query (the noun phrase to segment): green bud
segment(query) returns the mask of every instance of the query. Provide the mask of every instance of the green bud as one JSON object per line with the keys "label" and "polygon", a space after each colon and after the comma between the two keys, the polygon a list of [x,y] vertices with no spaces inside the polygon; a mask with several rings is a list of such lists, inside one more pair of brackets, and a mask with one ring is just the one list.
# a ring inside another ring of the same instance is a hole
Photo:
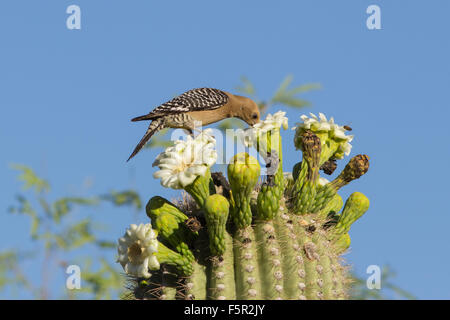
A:
{"label": "green bud", "polygon": [[146,212],[148,216],[152,221],[153,228],[159,231],[155,225],[153,225],[154,221],[163,213],[167,213],[173,216],[178,222],[183,222],[189,218],[182,212],[172,203],[164,198],[159,196],[153,196],[148,202],[146,206]]}
{"label": "green bud", "polygon": [[321,211],[320,209],[320,216],[326,218],[330,212],[334,212],[335,213],[339,212],[342,207],[343,207],[344,203],[342,198],[339,194],[335,193],[333,197],[331,199]]}
{"label": "green bud", "polygon": [[356,193],[351,194],[347,200],[345,204],[344,208],[337,224],[335,228],[335,235],[341,235],[348,232],[352,224],[358,219],[368,210],[370,202],[368,198],[363,194],[359,192],[354,192]]}
{"label": "green bud", "polygon": [[222,255],[225,251],[225,236],[227,219],[229,214],[229,209],[230,205],[227,199],[221,195],[217,194],[209,196],[206,200],[204,208],[206,221],[208,229],[210,248],[212,255],[217,256]]}
{"label": "green bud", "polygon": [[274,188],[266,185],[262,186],[257,198],[257,208],[258,218],[265,221],[272,220],[277,212],[279,208],[279,200],[277,196],[274,192]]}
{"label": "green bud", "polygon": [[178,252],[187,257],[190,261],[194,261],[194,256],[188,246],[187,242],[192,239],[193,233],[186,227],[185,222],[188,218],[184,213],[180,211],[177,207],[167,200],[156,195],[149,200],[146,206],[146,211],[151,220],[152,226],[157,232],[175,248]]}
{"label": "green bud", "polygon": [[349,247],[351,243],[351,241],[350,237],[348,233],[344,233],[336,240],[335,245],[336,249],[338,254],[345,252]]}
{"label": "green bud", "polygon": [[250,206],[250,195],[258,180],[260,175],[260,166],[256,158],[252,157],[246,153],[239,153],[232,158],[230,163],[228,166],[228,176],[231,186],[233,199],[230,203],[234,204],[232,208],[232,214],[233,220],[238,228],[241,229],[250,225],[252,221],[252,214]]}
{"label": "green bud", "polygon": [[192,261],[186,257],[180,254],[173,251],[160,242],[158,244],[158,251],[154,253],[159,263],[174,266],[178,274],[182,276],[188,276],[192,274],[193,270]]}
{"label": "green bud", "polygon": [[299,168],[297,168],[298,172],[297,177],[294,176],[294,182],[293,193],[294,195],[298,194],[301,190],[305,182],[309,169],[309,167],[306,161],[303,161],[298,163]]}
{"label": "green bud", "polygon": [[256,158],[252,157],[247,153],[239,153],[232,158],[228,167],[228,175],[231,186],[234,192],[235,189],[247,188],[253,189],[257,182],[259,178],[260,174],[260,166]]}
{"label": "green bud", "polygon": [[326,210],[326,208],[332,200],[336,196],[337,192],[335,188],[330,182],[326,184],[318,187],[316,192],[314,201],[314,205],[311,211],[314,213],[327,211]]}

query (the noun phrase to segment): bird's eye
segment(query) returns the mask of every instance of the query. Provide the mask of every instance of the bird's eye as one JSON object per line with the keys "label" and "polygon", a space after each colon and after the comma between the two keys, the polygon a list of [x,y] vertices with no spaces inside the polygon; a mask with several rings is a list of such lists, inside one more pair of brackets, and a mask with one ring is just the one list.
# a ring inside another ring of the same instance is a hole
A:
{"label": "bird's eye", "polygon": [[255,113],[251,116],[253,117],[251,118],[256,120],[258,117],[259,116]]}

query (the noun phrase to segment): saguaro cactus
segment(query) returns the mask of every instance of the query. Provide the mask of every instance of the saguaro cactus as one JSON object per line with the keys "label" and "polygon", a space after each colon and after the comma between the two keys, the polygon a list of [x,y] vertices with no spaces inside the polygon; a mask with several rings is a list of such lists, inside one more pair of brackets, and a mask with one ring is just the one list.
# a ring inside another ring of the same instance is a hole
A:
{"label": "saguaro cactus", "polygon": [[367,211],[369,206],[369,199],[360,192],[352,193],[345,203],[337,192],[342,187],[366,173],[369,166],[369,156],[357,155],[351,159],[336,179],[330,182],[319,175],[320,168],[329,175],[334,170],[336,161],[350,153],[352,136],[347,136],[344,127],[335,124],[333,117],[328,120],[323,114],[300,117],[304,121],[296,126],[294,142],[296,148],[302,151],[302,159],[294,166],[292,174],[283,172],[280,127],[287,129],[287,119],[284,112],[277,112],[247,131],[242,137],[245,145],[255,147],[266,166],[266,175],[261,177],[261,167],[257,159],[244,152],[234,156],[228,166],[228,180],[212,178],[210,168],[218,158],[214,148],[216,142],[207,129],[195,138],[188,137],[186,141],[179,141],[158,156],[153,165],[161,169],[153,175],[166,187],[184,190],[192,196],[175,203],[154,195],[146,206],[147,215],[151,218],[151,224],[130,227],[119,241],[119,261],[130,278],[130,296],[139,299],[346,299],[349,282],[347,267],[343,265],[341,256],[350,246],[349,232],[351,225]]}

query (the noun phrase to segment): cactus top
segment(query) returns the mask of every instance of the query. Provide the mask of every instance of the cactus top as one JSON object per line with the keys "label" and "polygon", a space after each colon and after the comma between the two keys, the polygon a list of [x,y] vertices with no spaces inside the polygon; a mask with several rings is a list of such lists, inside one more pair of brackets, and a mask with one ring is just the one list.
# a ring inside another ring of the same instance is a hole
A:
{"label": "cactus top", "polygon": [[191,184],[199,176],[204,176],[206,172],[217,160],[217,153],[215,149],[216,142],[214,138],[211,134],[211,129],[206,129],[195,138],[187,135],[187,140],[181,140],[175,141],[175,145],[166,149],[166,150],[158,155],[152,166],[158,166],[160,170],[153,174],[154,178],[160,178],[163,186],[168,188],[179,189],[183,188]]}

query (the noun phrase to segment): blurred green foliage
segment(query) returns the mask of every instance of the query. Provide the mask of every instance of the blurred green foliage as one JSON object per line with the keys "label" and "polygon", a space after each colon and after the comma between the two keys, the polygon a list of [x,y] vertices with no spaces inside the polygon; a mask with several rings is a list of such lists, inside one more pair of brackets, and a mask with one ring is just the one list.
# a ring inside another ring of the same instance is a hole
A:
{"label": "blurred green foliage", "polygon": [[[141,198],[134,190],[115,191],[91,197],[65,197],[49,201],[51,187],[47,181],[37,176],[31,168],[23,165],[13,165],[14,169],[20,172],[18,179],[23,182],[23,188],[26,195],[21,193],[16,196],[16,204],[10,207],[8,211],[12,214],[27,216],[31,221],[31,228],[29,232],[30,240],[36,244],[37,248],[34,254],[28,254],[19,249],[11,249],[0,252],[0,291],[9,289],[16,293],[25,290],[35,299],[46,299],[55,297],[50,291],[49,284],[55,266],[60,268],[63,275],[68,265],[67,261],[78,261],[82,268],[83,287],[79,290],[66,290],[62,298],[90,298],[99,299],[117,297],[124,286],[120,267],[113,261],[109,261],[102,256],[102,252],[116,248],[116,239],[99,239],[97,235],[103,226],[97,220],[91,217],[81,217],[77,214],[80,209],[96,208],[103,203],[109,203],[116,207],[125,206],[134,208],[138,210],[142,208]],[[23,271],[31,259],[36,264],[44,256],[42,275],[42,279],[32,279]],[[94,259],[90,256],[75,256],[81,247],[101,253]]]}

